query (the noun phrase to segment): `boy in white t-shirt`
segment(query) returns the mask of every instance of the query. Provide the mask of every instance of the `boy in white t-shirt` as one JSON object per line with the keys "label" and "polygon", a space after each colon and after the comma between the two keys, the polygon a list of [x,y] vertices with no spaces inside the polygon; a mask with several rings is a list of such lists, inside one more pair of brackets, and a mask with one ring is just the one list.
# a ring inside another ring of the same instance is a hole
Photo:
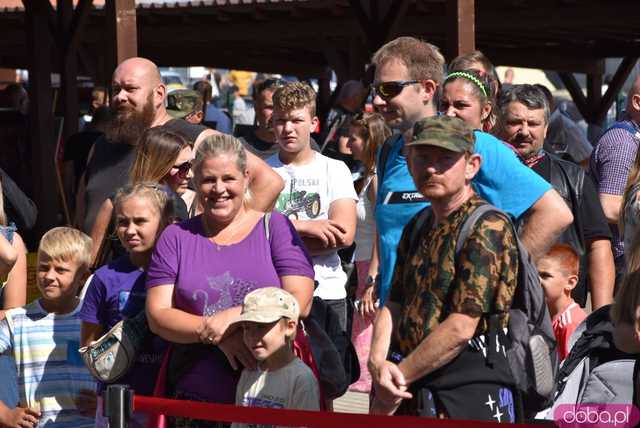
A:
{"label": "boy in white t-shirt", "polygon": [[96,399],[95,393],[96,383],[85,366],[78,351],[79,345],[81,321],[79,317],[81,302],[77,295],[89,272],[92,243],[91,238],[78,230],[67,227],[57,227],[45,233],[40,242],[37,255],[37,286],[42,297],[23,307],[6,311],[6,319],[0,322],[0,353],[10,350],[16,362],[20,400],[19,406],[10,409],[0,400],[0,426],[87,428],[94,426]]}
{"label": "boy in white t-shirt", "polygon": [[[242,372],[236,391],[236,405],[247,407],[256,407],[307,410],[319,410],[320,400],[318,383],[311,369],[293,354],[292,343],[296,335],[299,312],[298,303],[292,295],[283,289],[274,287],[258,288],[245,296],[241,314],[233,323],[240,323],[243,330],[244,342],[258,362],[258,368],[254,370],[245,368]],[[234,423],[231,428],[255,427],[255,425]]]}
{"label": "boy in white t-shirt", "polygon": [[329,158],[312,150],[310,143],[310,136],[319,119],[315,116],[316,94],[309,85],[295,81],[277,89],[273,96],[273,126],[276,139],[280,147],[280,152],[265,161],[285,180],[285,186],[276,203],[276,209],[289,217],[313,258],[317,287],[314,294],[327,302],[339,315],[342,328],[346,330],[346,275],[342,268],[337,251],[350,246],[353,242],[356,225],[356,203],[358,198],[354,188],[351,173],[343,162]]}

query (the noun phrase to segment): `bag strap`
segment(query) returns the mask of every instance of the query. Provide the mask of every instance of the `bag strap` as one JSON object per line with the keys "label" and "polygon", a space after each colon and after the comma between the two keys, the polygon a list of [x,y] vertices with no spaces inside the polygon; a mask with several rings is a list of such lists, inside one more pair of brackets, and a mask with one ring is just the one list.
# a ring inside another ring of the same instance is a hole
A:
{"label": "bag strap", "polygon": [[419,212],[416,216],[416,220],[412,229],[410,233],[410,250],[409,254],[415,254],[419,244],[420,238],[420,232],[424,226],[430,218],[432,213],[430,206],[427,206]]}
{"label": "bag strap", "polygon": [[397,140],[397,136],[395,135],[388,138],[383,144],[380,150],[378,161],[377,176],[378,174],[378,186],[381,186],[384,180],[385,175],[386,171],[387,163],[389,156],[394,144]]}
{"label": "bag strap", "polygon": [[461,251],[464,244],[470,235],[472,231],[479,219],[487,213],[492,212],[502,214],[506,216],[502,211],[493,206],[489,204],[483,204],[478,207],[475,211],[473,211],[465,221],[462,226],[456,242],[455,253],[456,259]]}
{"label": "bag strap", "polygon": [[271,240],[270,239],[271,234],[270,229],[270,224],[271,212],[266,212],[263,218],[265,233],[267,241]]}

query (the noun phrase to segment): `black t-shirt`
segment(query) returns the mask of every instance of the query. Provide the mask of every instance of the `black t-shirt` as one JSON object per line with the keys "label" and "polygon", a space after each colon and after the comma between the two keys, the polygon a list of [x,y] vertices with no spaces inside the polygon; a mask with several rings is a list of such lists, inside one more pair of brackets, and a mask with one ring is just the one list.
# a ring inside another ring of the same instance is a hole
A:
{"label": "black t-shirt", "polygon": [[[587,175],[585,175],[582,192],[583,197],[580,214],[583,221],[583,228],[582,233],[586,243],[591,240],[600,239],[611,239],[612,237],[608,224],[598,197],[598,194],[592,179]],[[532,169],[549,182],[551,174],[551,159],[546,155],[542,160],[535,165]]]}
{"label": "black t-shirt", "polygon": [[64,148],[64,161],[73,161],[74,169],[75,183],[77,184],[80,178],[85,171],[86,170],[88,157],[92,146],[98,138],[104,135],[102,132],[96,131],[84,131],[72,135],[66,142]]}
{"label": "black t-shirt", "polygon": [[[246,150],[252,153],[263,160],[267,159],[279,152],[279,146],[277,142],[271,143],[263,140],[256,136],[255,132],[247,132],[237,138],[243,143]],[[310,143],[312,149],[318,152],[321,150],[315,140],[312,137]]]}

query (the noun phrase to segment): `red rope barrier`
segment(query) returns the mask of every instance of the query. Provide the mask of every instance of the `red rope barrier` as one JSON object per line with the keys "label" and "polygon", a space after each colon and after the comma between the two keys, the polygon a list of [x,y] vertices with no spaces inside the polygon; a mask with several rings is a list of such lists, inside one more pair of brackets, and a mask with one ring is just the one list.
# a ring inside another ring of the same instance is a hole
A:
{"label": "red rope barrier", "polygon": [[[134,400],[134,410],[149,414],[163,414],[167,416],[186,417],[203,420],[263,424],[269,424],[277,426],[303,426],[311,428],[332,428],[346,426],[353,428],[387,428],[395,426],[406,428],[487,428],[502,425],[498,423],[463,420],[448,420],[401,416],[375,416],[356,414],[261,408],[251,408],[228,405],[140,396],[135,395]],[[515,428],[526,428],[557,427],[553,422],[538,424],[510,424]]]}

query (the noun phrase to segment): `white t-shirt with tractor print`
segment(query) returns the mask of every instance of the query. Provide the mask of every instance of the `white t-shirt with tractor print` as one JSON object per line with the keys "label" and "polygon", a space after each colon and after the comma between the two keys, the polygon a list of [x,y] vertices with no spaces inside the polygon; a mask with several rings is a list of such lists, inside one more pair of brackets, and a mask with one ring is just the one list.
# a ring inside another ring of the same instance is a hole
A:
{"label": "white t-shirt with tractor print", "polygon": [[[358,200],[353,184],[351,173],[344,162],[327,157],[319,153],[314,153],[314,160],[304,165],[284,165],[276,154],[265,161],[284,179],[285,186],[276,203],[276,210],[282,213],[291,219],[308,220],[327,220],[331,202],[344,198]],[[331,253],[313,257],[315,276],[318,286],[315,291],[314,295],[326,300],[334,300],[346,298],[346,275],[341,266],[340,259],[336,251]]]}

